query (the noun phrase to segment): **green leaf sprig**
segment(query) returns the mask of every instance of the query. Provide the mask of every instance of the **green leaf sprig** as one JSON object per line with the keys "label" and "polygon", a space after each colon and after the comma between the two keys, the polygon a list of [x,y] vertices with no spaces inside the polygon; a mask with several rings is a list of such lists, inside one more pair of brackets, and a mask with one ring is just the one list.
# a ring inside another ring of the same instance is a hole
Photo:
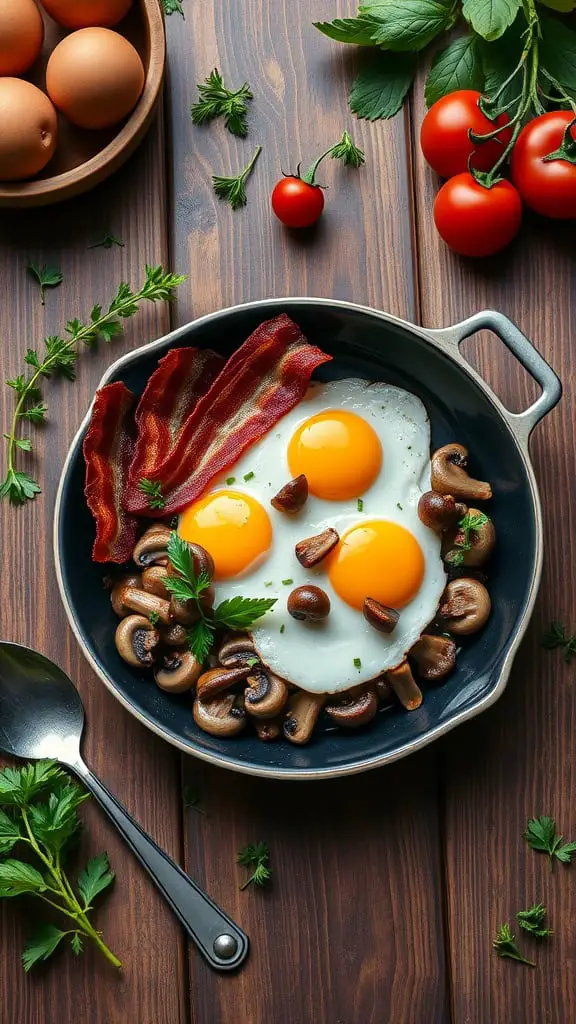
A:
{"label": "green leaf sprig", "polygon": [[445,560],[454,566],[459,566],[463,564],[465,553],[472,549],[474,534],[483,526],[490,521],[489,517],[485,514],[481,512],[468,512],[459,521],[457,525],[458,531],[454,543],[454,548],[447,553]]}
{"label": "green leaf sprig", "polygon": [[570,864],[576,852],[576,842],[563,843],[563,836],[556,833],[556,824],[554,819],[548,816],[541,816],[528,821],[524,837],[528,844],[534,851],[547,853],[553,865],[555,858],[562,863]]}
{"label": "green leaf sprig", "polygon": [[191,601],[195,603],[199,614],[198,621],[187,631],[187,640],[189,648],[200,663],[205,661],[212,647],[217,629],[241,630],[250,628],[253,623],[273,607],[277,599],[251,598],[236,597],[223,601],[214,609],[212,615],[208,614],[202,602],[202,597],[211,584],[211,576],[206,572],[196,573],[192,554],[189,545],[173,530],[167,546],[167,552],[174,575],[168,576],[165,580],[166,589],[178,600],[184,602]]}
{"label": "green leaf sprig", "polygon": [[543,636],[541,640],[541,646],[548,650],[562,649],[564,660],[568,665],[576,654],[576,633],[572,634],[568,634],[565,626],[561,623],[557,621],[552,621],[548,630]]}
{"label": "green leaf sprig", "polygon": [[252,172],[262,150],[262,146],[258,145],[252,158],[242,171],[235,177],[228,177],[215,175],[212,177],[213,189],[218,198],[227,201],[231,206],[234,211],[246,205],[247,201],[247,197],[245,185]]}
{"label": "green leaf sprig", "polygon": [[[40,761],[17,768],[6,768],[0,772],[0,898],[8,899],[23,895],[36,897],[66,918],[67,926],[65,930],[52,924],[42,924],[28,941],[22,955],[24,969],[28,971],[37,963],[50,957],[65,938],[69,938],[75,956],[82,952],[85,938],[93,941],[111,964],[120,969],[121,963],[104,942],[99,931],[93,927],[90,918],[95,898],[115,881],[105,852],[93,858],[79,875],[74,887],[63,867],[69,846],[82,827],[77,809],[89,796],[52,761]],[[23,861],[10,856],[20,846],[34,862]]]}
{"label": "green leaf sprig", "polygon": [[245,890],[252,883],[259,887],[265,886],[271,880],[271,870],[269,867],[269,850],[268,845],[264,842],[259,842],[255,844],[248,845],[239,851],[237,857],[237,862],[250,869],[252,873],[245,883],[240,886],[241,891]]}
{"label": "green leaf sprig", "polygon": [[122,239],[106,231],[102,235],[97,238],[93,243],[88,246],[88,249],[103,248],[108,250],[115,246],[124,248],[125,244]]}
{"label": "green leaf sprig", "polygon": [[[372,120],[392,117],[400,110],[416,74],[416,56],[433,43],[435,49],[425,86],[426,103],[430,105],[443,96],[457,89],[474,89],[487,94],[494,106],[484,112],[493,119],[504,109],[510,110],[510,123],[519,131],[526,118],[555,106],[571,106],[576,113],[576,33],[557,18],[548,17],[546,7],[565,15],[576,9],[576,0],[460,0],[372,0],[360,5],[356,17],[314,23],[323,34],[338,42],[372,48],[350,92],[350,107],[358,117]],[[438,51],[436,44],[441,37],[452,31],[456,25],[466,31]]]}
{"label": "green leaf sprig", "polygon": [[541,902],[525,910],[518,911],[516,916],[519,926],[534,937],[539,939],[546,938],[553,934],[552,930],[543,926],[547,911],[545,907]]}
{"label": "green leaf sprig", "polygon": [[149,498],[148,502],[149,508],[156,510],[164,510],[166,502],[162,494],[162,484],[158,481],[152,481],[144,478],[139,481],[139,490]]}
{"label": "green leaf sprig", "polygon": [[181,0],[161,0],[164,13],[167,17],[175,13],[179,13],[183,18],[185,17],[183,8]]}
{"label": "green leaf sprig", "polygon": [[254,97],[247,82],[243,83],[237,90],[230,90],[225,85],[221,74],[215,67],[204,82],[197,86],[200,99],[191,106],[191,115],[194,125],[202,125],[222,115],[225,119],[225,126],[230,133],[241,138],[245,138],[248,132],[247,116],[248,112],[248,104]]}
{"label": "green leaf sprig", "polygon": [[523,964],[534,967],[536,966],[535,962],[529,960],[522,955],[515,942],[515,936],[512,934],[509,923],[505,922],[499,926],[493,944],[493,948],[500,957],[513,959]]}
{"label": "green leaf sprig", "polygon": [[299,167],[296,176],[300,177],[305,183],[316,186],[316,173],[321,162],[328,157],[340,161],[346,166],[357,168],[361,167],[365,162],[365,155],[363,151],[355,145],[348,131],[344,130],[341,139],[335,144],[321,154],[304,174],[300,174]]}
{"label": "green leaf sprig", "polygon": [[45,306],[45,294],[46,288],[53,288],[59,286],[63,280],[63,275],[58,268],[49,266],[45,264],[41,266],[33,262],[28,262],[26,268],[28,272],[36,281],[40,288],[40,294],[41,304]]}
{"label": "green leaf sprig", "polygon": [[23,504],[41,492],[39,485],[29,474],[17,469],[17,451],[32,451],[32,440],[20,436],[19,429],[22,422],[40,424],[46,419],[47,407],[43,401],[40,386],[43,380],[58,374],[70,380],[75,380],[75,368],[79,345],[93,346],[100,337],[107,343],[122,333],[124,320],[135,315],[144,300],[153,302],[170,299],[174,289],[186,279],[185,275],[165,272],[161,266],[146,266],[145,280],[138,291],[134,292],[126,282],[121,283],[107,310],[103,311],[101,305],[94,305],[88,321],[84,323],[77,319],[69,320],[65,329],[68,337],[50,336],[45,339],[43,353],[28,348],[23,360],[31,370],[5,382],[16,392],[16,403],[9,433],[4,435],[7,441],[7,463],[6,476],[0,484],[0,499],[6,498],[15,505]]}

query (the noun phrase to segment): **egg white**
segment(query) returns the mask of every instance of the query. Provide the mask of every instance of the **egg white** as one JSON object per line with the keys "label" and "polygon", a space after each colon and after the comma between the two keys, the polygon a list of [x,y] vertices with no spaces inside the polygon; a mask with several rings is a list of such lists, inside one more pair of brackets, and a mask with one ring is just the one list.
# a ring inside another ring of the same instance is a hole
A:
{"label": "egg white", "polygon": [[[261,659],[273,672],[311,692],[337,693],[370,679],[399,664],[434,616],[447,581],[440,554],[441,539],[418,520],[417,507],[420,495],[430,488],[430,427],[425,407],[414,394],[387,384],[348,379],[325,383],[312,383],[304,399],[209,488],[214,492],[226,486],[225,479],[235,477],[233,488],[254,496],[267,510],[274,533],[269,553],[240,576],[215,582],[216,602],[236,596],[277,598],[274,608],[254,624],[251,631]],[[400,611],[400,619],[392,635],[381,634],[367,623],[360,611],[346,604],[335,592],[321,563],[309,571],[300,566],[294,552],[296,542],[332,526],[341,535],[352,526],[373,519],[389,520],[405,527],[416,537],[425,558],[425,574],[418,595]],[[269,501],[291,477],[287,457],[288,443],[300,424],[311,416],[336,407],[352,411],[368,421],[381,441],[383,453],[382,469],[372,486],[362,495],[362,511],[358,511],[357,500],[329,501],[310,496],[300,514],[291,517],[274,509]],[[287,597],[294,587],[311,582],[324,589],[331,599],[331,613],[324,622],[312,624],[294,620],[287,612]]]}

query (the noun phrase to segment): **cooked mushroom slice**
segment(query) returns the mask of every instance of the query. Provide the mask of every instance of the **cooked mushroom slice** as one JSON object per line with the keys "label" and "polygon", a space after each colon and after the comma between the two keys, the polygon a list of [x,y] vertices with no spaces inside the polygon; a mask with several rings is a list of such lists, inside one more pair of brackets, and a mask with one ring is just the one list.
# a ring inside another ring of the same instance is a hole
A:
{"label": "cooked mushroom slice", "polygon": [[167,551],[167,546],[172,532],[166,527],[153,526],[146,531],[137,543],[133,552],[133,558],[137,565],[141,567],[147,567],[153,565],[160,565],[167,566],[169,561]]}
{"label": "cooked mushroom slice", "polygon": [[256,719],[254,723],[259,739],[266,742],[271,741],[279,737],[282,732],[282,723],[280,719],[264,720]]}
{"label": "cooked mushroom slice", "polygon": [[308,496],[308,483],[305,475],[301,474],[284,485],[276,495],[271,500],[271,505],[277,510],[292,515],[300,511],[306,503]]}
{"label": "cooked mushroom slice", "polygon": [[394,669],[387,671],[385,675],[387,683],[388,681],[397,697],[407,711],[411,711],[415,710],[421,705],[423,697],[422,692],[415,681],[408,663],[405,659],[399,666]]}
{"label": "cooked mushroom slice", "polygon": [[438,617],[447,631],[456,635],[468,635],[476,632],[484,626],[490,614],[491,608],[491,601],[490,596],[485,586],[477,580],[463,577],[449,582],[443,594],[438,612]]}
{"label": "cooked mushroom slice", "polygon": [[162,630],[161,634],[163,643],[170,647],[178,647],[183,646],[186,642],[186,631],[184,627],[177,623],[175,623]]}
{"label": "cooked mushroom slice", "polygon": [[142,578],[140,574],[133,573],[125,576],[118,580],[114,585],[111,591],[111,602],[114,612],[120,617],[124,617],[130,613],[130,609],[125,606],[122,599],[123,592],[125,587],[132,587],[137,589],[141,589],[141,584]]}
{"label": "cooked mushroom slice", "polygon": [[424,525],[438,532],[443,532],[454,527],[459,519],[467,512],[466,506],[456,501],[452,494],[444,494],[431,490],[422,494],[418,503],[418,517]]}
{"label": "cooked mushroom slice", "polygon": [[378,709],[378,700],[375,688],[371,687],[353,695],[345,696],[339,702],[326,704],[325,711],[337,725],[347,728],[354,728],[362,726],[370,722],[376,714]]}
{"label": "cooked mushroom slice", "polygon": [[268,670],[261,667],[253,667],[247,679],[248,685],[244,693],[246,711],[251,715],[257,718],[270,718],[276,716],[282,711],[288,700],[288,688],[285,681]]}
{"label": "cooked mushroom slice", "polygon": [[123,619],[118,625],[115,636],[115,641],[118,652],[125,662],[135,667],[151,667],[154,662],[154,652],[160,640],[160,634],[148,619],[140,615],[132,615]]}
{"label": "cooked mushroom slice", "polygon": [[299,690],[290,698],[283,728],[284,735],[290,742],[301,745],[306,743],[310,738],[321,710],[327,699],[327,694],[320,694]]}
{"label": "cooked mushroom slice", "polygon": [[435,635],[423,634],[409,652],[416,662],[421,676],[426,680],[435,681],[444,678],[454,668],[456,661],[456,644],[450,638]]}
{"label": "cooked mushroom slice", "polygon": [[392,701],[393,695],[392,687],[385,677],[382,677],[376,680],[375,685],[376,692],[380,703],[383,704],[388,704]]}
{"label": "cooked mushroom slice", "polygon": [[452,565],[464,565],[470,567],[480,567],[488,560],[494,548],[496,540],[496,533],[493,521],[478,509],[470,508],[464,523],[477,523],[477,526],[468,526],[466,530],[460,528],[451,533],[449,540],[450,548],[444,556],[446,561]]}
{"label": "cooked mushroom slice", "polygon": [[237,634],[226,639],[220,648],[218,655],[218,659],[221,665],[228,667],[242,666],[246,665],[247,661],[258,657],[252,638],[246,634]]}
{"label": "cooked mushroom slice", "polygon": [[166,588],[164,581],[168,578],[168,570],[166,566],[154,565],[144,570],[142,574],[142,587],[145,591],[155,594],[163,599],[170,600],[171,594]]}
{"label": "cooked mushroom slice", "polygon": [[202,671],[202,665],[189,650],[178,650],[164,656],[164,666],[156,668],[154,675],[157,685],[165,691],[176,694],[184,692],[192,688],[197,681]]}
{"label": "cooked mushroom slice", "polygon": [[325,558],[336,545],[339,541],[339,534],[332,528],[328,528],[321,533],[304,539],[295,545],[295,551],[296,557],[300,563],[305,568],[309,568],[317,564]]}
{"label": "cooked mushroom slice", "polygon": [[226,694],[206,702],[195,699],[193,707],[193,717],[199,728],[212,735],[223,737],[229,737],[237,734],[245,728],[247,719],[243,708],[238,705],[236,696],[232,694]]}
{"label": "cooked mushroom slice", "polygon": [[433,490],[445,495],[451,495],[455,498],[460,498],[480,500],[489,500],[492,496],[492,491],[489,483],[478,481],[468,476],[466,469],[468,461],[468,450],[460,444],[452,443],[442,447],[433,454],[431,462],[431,481]]}
{"label": "cooked mushroom slice", "polygon": [[170,602],[135,586],[121,585],[117,591],[115,587],[111,596],[113,606],[118,614],[126,615],[132,612],[147,616],[151,614],[158,617],[158,621],[166,625],[170,622]]}
{"label": "cooked mushroom slice", "polygon": [[377,630],[384,633],[389,634],[393,632],[399,620],[399,612],[384,605],[372,598],[366,596],[363,606],[363,613],[365,620]]}
{"label": "cooked mushroom slice", "polygon": [[241,666],[230,668],[219,666],[202,673],[197,683],[197,695],[199,699],[209,701],[218,694],[230,689],[238,683],[244,681],[247,677],[251,670],[248,666]]}

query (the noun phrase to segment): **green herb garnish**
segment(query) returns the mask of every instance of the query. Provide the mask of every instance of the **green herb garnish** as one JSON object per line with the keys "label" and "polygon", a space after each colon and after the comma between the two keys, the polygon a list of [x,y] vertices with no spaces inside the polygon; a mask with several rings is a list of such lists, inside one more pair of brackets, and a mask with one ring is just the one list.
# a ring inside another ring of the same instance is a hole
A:
{"label": "green herb garnish", "polygon": [[357,500],[357,509],[359,512],[363,512],[364,508],[364,504],[363,499],[359,498]]}
{"label": "green herb garnish", "polygon": [[566,663],[570,663],[572,659],[576,654],[576,634],[568,635],[565,626],[557,621],[553,621],[550,625],[549,629],[543,636],[541,640],[541,646],[548,650],[563,649],[563,656]]}
{"label": "green herb garnish", "polygon": [[157,510],[164,510],[166,502],[162,495],[162,484],[158,481],[153,481],[146,479],[141,479],[138,486],[140,491],[149,498],[148,504],[149,508]]}
{"label": "green herb garnish", "polygon": [[183,18],[185,17],[183,8],[182,7],[182,0],[161,0],[163,10],[166,16],[169,16],[175,13],[179,13]]}
{"label": "green herb garnish", "polygon": [[547,912],[543,904],[532,905],[529,909],[517,912],[516,916],[519,926],[532,935],[537,938],[546,938],[554,933],[549,929],[542,926]]}
{"label": "green herb garnish", "polygon": [[115,246],[120,247],[124,247],[125,245],[124,241],[116,236],[113,235],[108,232],[103,232],[105,233],[89,246],[88,249],[103,248],[108,250]]}
{"label": "green herb garnish", "polygon": [[183,794],[184,808],[187,810],[193,810],[205,816],[207,815],[201,805],[202,799],[200,792],[194,787],[188,784],[183,787]]}
{"label": "green herb garnish", "polygon": [[515,943],[515,938],[510,929],[509,923],[505,922],[499,927],[493,942],[493,947],[499,955],[504,958],[510,958],[526,965],[535,967],[535,963],[523,957]]}
{"label": "green herb garnish", "polygon": [[271,878],[271,871],[268,866],[269,858],[269,852],[268,845],[264,842],[260,842],[255,844],[246,846],[238,852],[237,858],[237,862],[254,871],[245,883],[239,888],[242,890],[246,889],[251,883],[261,887],[265,885]]}
{"label": "green herb garnish", "polygon": [[359,670],[361,669],[361,660],[359,657],[355,657],[353,660],[354,667]]}
{"label": "green herb garnish", "polygon": [[553,818],[546,816],[542,816],[528,821],[524,837],[533,850],[547,854],[553,864],[553,858],[557,858],[560,862],[567,864],[571,862],[576,851],[576,842],[563,843],[563,836],[556,833],[556,824]]}
{"label": "green herb garnish", "polygon": [[281,581],[282,585],[292,585],[294,582],[292,578],[286,578],[288,579],[284,579]]}
{"label": "green herb garnish", "polygon": [[246,182],[253,170],[257,160],[262,150],[262,146],[258,145],[252,158],[243,170],[235,177],[212,176],[212,180],[214,191],[219,198],[229,202],[233,210],[235,210],[246,205],[247,199],[245,187]]}
{"label": "green herb garnish", "polygon": [[40,292],[41,304],[45,306],[45,292],[46,288],[53,288],[59,286],[63,280],[63,275],[58,268],[52,267],[45,264],[41,266],[32,262],[28,262],[26,268],[30,275],[35,278],[40,287]]}
{"label": "green herb garnish", "polygon": [[83,323],[76,319],[69,321],[66,327],[67,338],[52,336],[45,339],[45,350],[41,355],[33,349],[28,349],[23,361],[33,370],[5,382],[16,392],[16,404],[9,433],[5,435],[7,442],[7,470],[5,479],[0,485],[0,498],[6,498],[14,504],[23,504],[41,492],[39,485],[25,472],[16,470],[16,455],[18,449],[30,451],[32,446],[28,439],[19,438],[18,429],[22,420],[38,424],[46,420],[47,406],[41,399],[40,383],[55,373],[74,381],[78,347],[81,343],[90,348],[100,337],[109,342],[122,333],[124,320],[135,315],[144,300],[153,301],[171,299],[174,289],[185,280],[185,276],[164,272],[163,268],[146,266],[146,279],[138,292],[133,292],[125,282],[121,284],[107,311],[103,313],[101,305],[94,305],[88,322]]}
{"label": "green herb garnish", "polygon": [[248,130],[247,118],[248,104],[254,97],[246,81],[238,90],[229,90],[224,84],[223,77],[218,70],[214,69],[202,84],[197,84],[200,100],[191,106],[191,116],[194,124],[201,125],[221,116],[225,116],[225,126],[232,134],[242,138],[246,137]]}
{"label": "green herb garnish", "polygon": [[458,530],[455,541],[455,547],[447,553],[445,560],[454,566],[460,566],[464,561],[465,553],[472,548],[473,540],[473,534],[490,521],[489,517],[482,512],[474,513],[468,512],[465,516],[460,519],[458,523]]}
{"label": "green herb garnish", "polygon": [[[113,883],[114,877],[105,852],[93,858],[79,876],[74,887],[63,867],[71,843],[82,827],[77,808],[90,797],[52,761],[45,760],[15,768],[5,768],[0,774],[0,828],[0,898],[11,898],[23,895],[36,897],[66,917],[69,926],[64,930],[52,924],[40,924],[26,944],[22,957],[25,971],[29,971],[38,962],[48,959],[66,937],[70,938],[73,951],[77,956],[83,951],[83,939],[88,938],[96,944],[108,961],[118,968],[122,964],[106,945],[90,920],[95,898]],[[19,845],[26,856],[26,862],[10,856]]]}
{"label": "green herb garnish", "polygon": [[158,612],[154,611],[152,611],[151,613],[150,611],[148,618],[152,625],[157,625],[160,617]]}
{"label": "green herb garnish", "polygon": [[280,627],[279,633],[280,632],[282,635],[285,631],[285,624],[282,624]]}
{"label": "green herb garnish", "polygon": [[226,478],[226,484],[229,486],[235,483],[236,478],[233,476]]}
{"label": "green herb garnish", "polygon": [[253,479],[255,475],[253,471],[249,472],[243,476],[244,481],[247,482]]}

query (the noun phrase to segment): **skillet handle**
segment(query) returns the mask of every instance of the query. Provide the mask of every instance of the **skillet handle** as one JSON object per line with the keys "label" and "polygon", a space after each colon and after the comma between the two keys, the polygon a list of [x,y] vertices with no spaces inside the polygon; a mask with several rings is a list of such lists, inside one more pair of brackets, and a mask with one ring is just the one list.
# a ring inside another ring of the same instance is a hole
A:
{"label": "skillet handle", "polygon": [[428,330],[428,334],[462,361],[466,362],[458,349],[462,341],[481,329],[489,329],[494,332],[542,388],[542,393],[529,408],[520,413],[513,413],[504,408],[507,420],[518,439],[526,445],[535,426],[559,402],[562,392],[562,385],[557,375],[515,323],[502,313],[491,310],[485,310],[474,315],[463,321],[448,328]]}

